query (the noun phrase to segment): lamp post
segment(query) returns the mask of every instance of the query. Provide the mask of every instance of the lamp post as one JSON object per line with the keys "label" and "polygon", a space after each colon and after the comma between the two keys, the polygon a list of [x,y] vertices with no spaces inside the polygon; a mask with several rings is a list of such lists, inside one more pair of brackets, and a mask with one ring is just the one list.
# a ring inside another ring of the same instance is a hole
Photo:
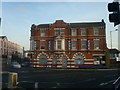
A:
{"label": "lamp post", "polygon": [[116,30],[110,31],[110,36],[111,48],[112,50],[112,32],[117,31],[118,31],[118,29],[114,29]]}

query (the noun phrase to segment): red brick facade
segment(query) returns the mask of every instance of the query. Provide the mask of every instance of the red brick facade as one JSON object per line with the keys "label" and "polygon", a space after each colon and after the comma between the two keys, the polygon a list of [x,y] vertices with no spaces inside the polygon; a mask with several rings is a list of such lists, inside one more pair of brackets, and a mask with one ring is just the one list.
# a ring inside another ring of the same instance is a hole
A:
{"label": "red brick facade", "polygon": [[34,55],[33,66],[36,67],[49,67],[68,68],[77,68],[82,65],[96,65],[105,64],[106,60],[105,59],[107,47],[106,46],[106,37],[105,24],[103,20],[101,22],[97,22],[79,23],[66,23],[62,20],[56,20],[55,23],[51,24],[46,24],[34,25],[34,23],[31,27],[31,30],[30,47]]}

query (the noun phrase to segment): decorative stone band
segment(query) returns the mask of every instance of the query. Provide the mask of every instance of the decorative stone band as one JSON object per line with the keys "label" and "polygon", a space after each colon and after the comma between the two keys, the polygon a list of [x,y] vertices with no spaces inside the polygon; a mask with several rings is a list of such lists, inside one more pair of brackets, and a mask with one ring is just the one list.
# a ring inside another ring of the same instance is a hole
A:
{"label": "decorative stone band", "polygon": [[84,62],[84,64],[89,64],[93,65],[95,63],[91,62]]}
{"label": "decorative stone band", "polygon": [[94,61],[94,59],[84,59],[84,61]]}

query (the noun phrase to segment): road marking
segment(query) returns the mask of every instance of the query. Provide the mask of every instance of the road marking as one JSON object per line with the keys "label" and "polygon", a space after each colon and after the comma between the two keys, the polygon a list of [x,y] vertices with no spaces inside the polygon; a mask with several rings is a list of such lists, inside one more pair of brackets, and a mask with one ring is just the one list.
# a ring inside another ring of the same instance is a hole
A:
{"label": "road marking", "polygon": [[89,79],[83,80],[76,82],[79,83],[80,83],[92,81],[97,80],[95,78],[91,78]]}
{"label": "road marking", "polygon": [[[50,87],[52,88],[56,88],[61,86],[61,84],[75,84],[73,83],[58,83],[57,81],[56,86]],[[54,83],[55,83],[55,82],[54,81]]]}
{"label": "road marking", "polygon": [[104,83],[99,84],[99,86],[103,86],[113,82],[115,81],[115,79]]}
{"label": "road marking", "polygon": [[53,88],[57,88],[55,85],[54,87],[50,87]]}
{"label": "road marking", "polygon": [[106,77],[114,77],[118,75],[105,75],[107,76],[103,76]]}
{"label": "road marking", "polygon": [[90,78],[92,79],[83,80],[86,82],[96,80],[95,78]]}

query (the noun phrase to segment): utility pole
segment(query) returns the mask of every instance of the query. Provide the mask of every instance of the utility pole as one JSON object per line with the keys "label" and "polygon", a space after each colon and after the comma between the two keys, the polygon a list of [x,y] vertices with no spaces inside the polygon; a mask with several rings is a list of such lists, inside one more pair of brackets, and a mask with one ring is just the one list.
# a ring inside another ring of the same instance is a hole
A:
{"label": "utility pole", "polygon": [[[118,49],[120,52],[120,23],[118,26]],[[120,61],[120,54],[119,52],[118,59],[117,61]]]}
{"label": "utility pole", "polygon": [[117,28],[116,30],[110,31],[110,36],[111,48],[112,50],[112,32],[117,31],[119,30]]}
{"label": "utility pole", "polygon": [[111,46],[111,50],[112,48],[112,31],[110,31],[110,36]]}

